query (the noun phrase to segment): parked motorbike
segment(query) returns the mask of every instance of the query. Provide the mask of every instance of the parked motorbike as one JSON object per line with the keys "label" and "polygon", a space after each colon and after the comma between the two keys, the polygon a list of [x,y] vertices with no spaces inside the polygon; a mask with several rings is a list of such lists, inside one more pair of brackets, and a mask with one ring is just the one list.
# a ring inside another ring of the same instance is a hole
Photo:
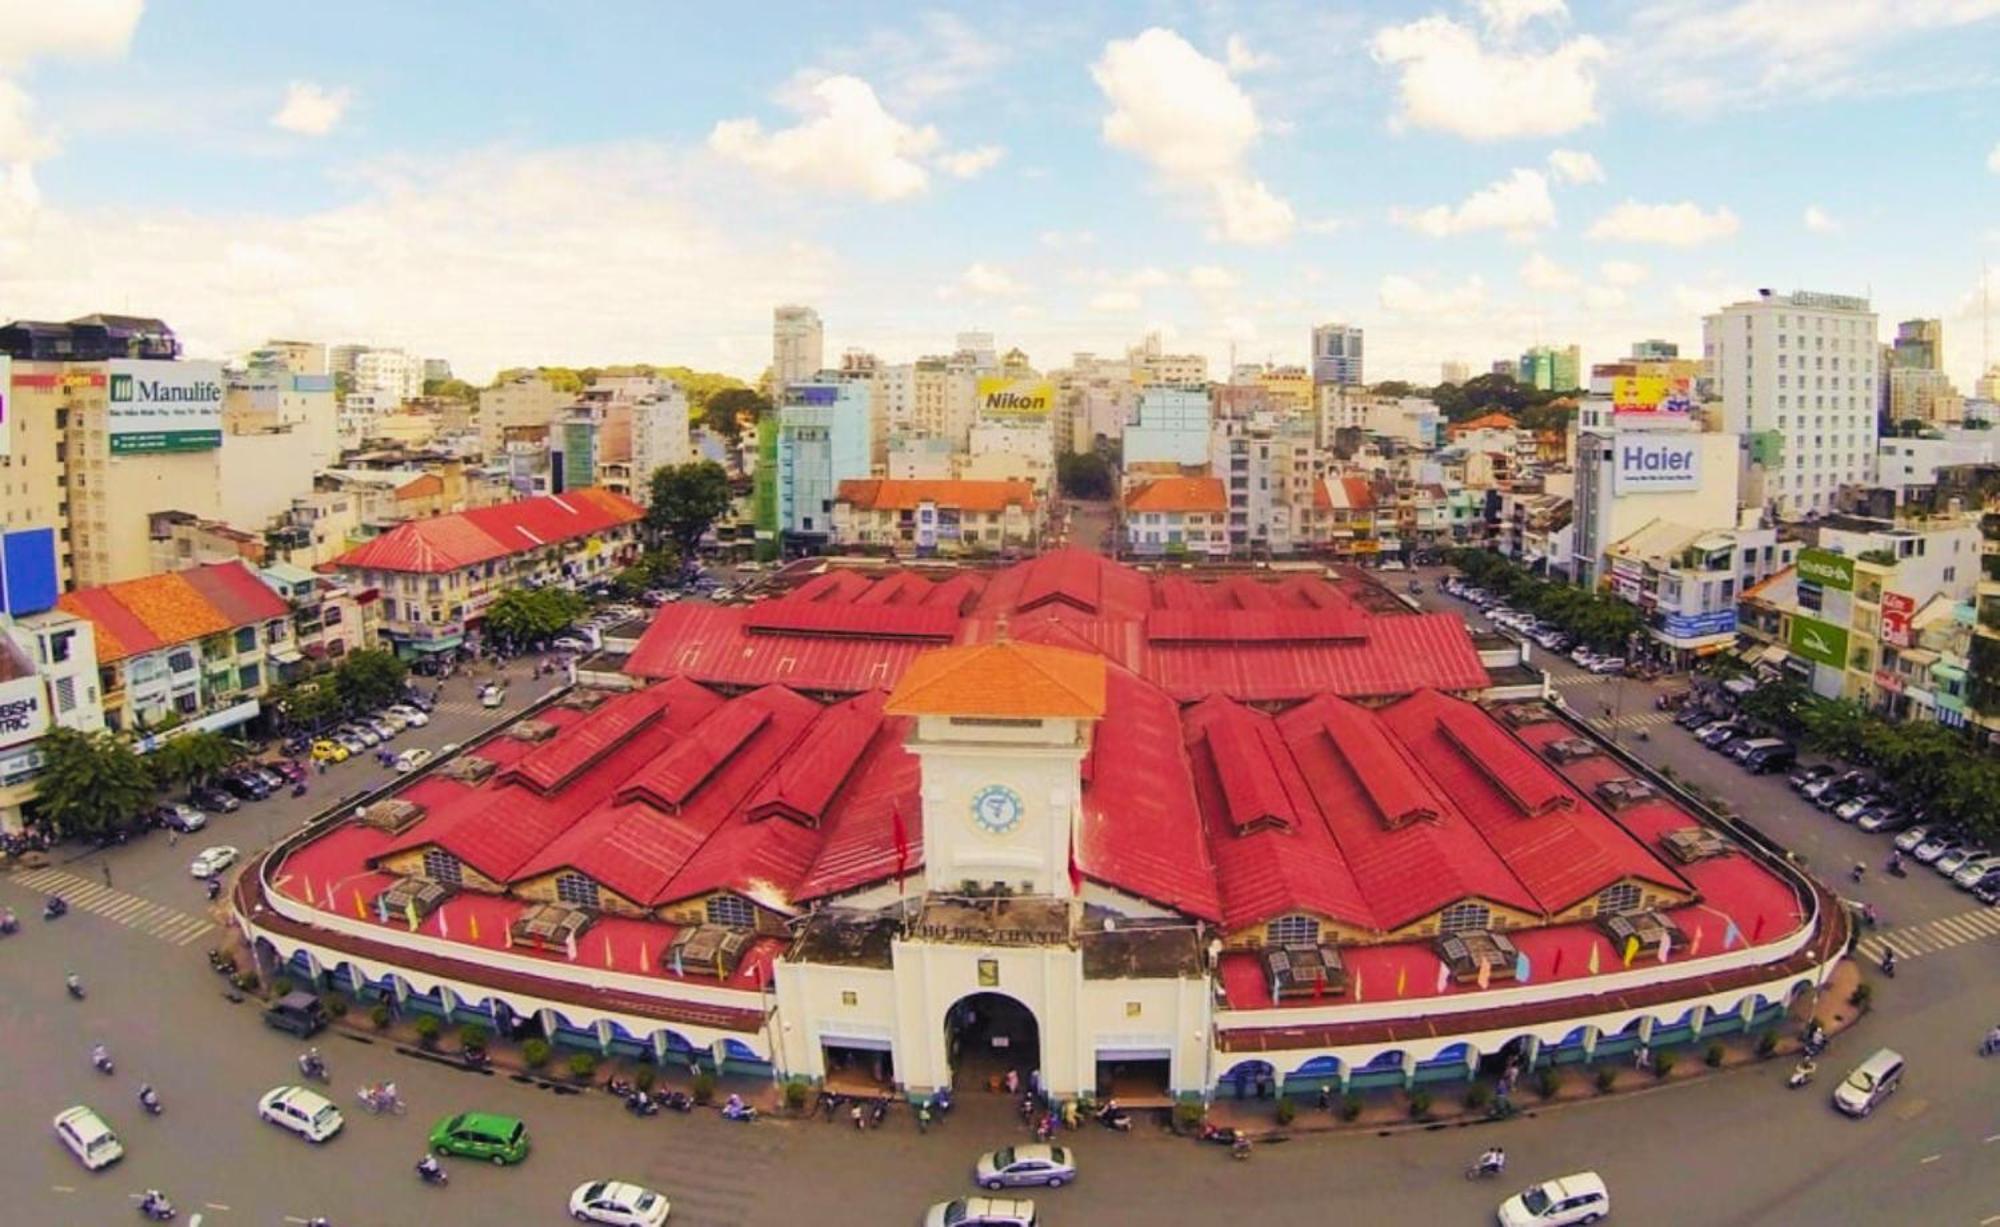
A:
{"label": "parked motorbike", "polygon": [[670,1091],[658,1097],[658,1103],[663,1107],[681,1113],[690,1113],[695,1105],[690,1094],[680,1091]]}
{"label": "parked motorbike", "polygon": [[625,1098],[625,1108],[637,1117],[650,1117],[658,1114],[660,1110],[659,1105],[645,1092],[636,1090]]}
{"label": "parked motorbike", "polygon": [[1101,1126],[1122,1132],[1129,1132],[1132,1126],[1130,1115],[1127,1110],[1108,1103],[1094,1114],[1094,1118]]}
{"label": "parked motorbike", "polygon": [[1231,1150],[1232,1158],[1238,1160],[1245,1160],[1250,1157],[1252,1144],[1248,1136],[1240,1135],[1232,1142]]}
{"label": "parked motorbike", "polygon": [[1204,1122],[1198,1136],[1200,1141],[1222,1145],[1233,1145],[1241,1135],[1241,1131],[1231,1127],[1222,1127]]}

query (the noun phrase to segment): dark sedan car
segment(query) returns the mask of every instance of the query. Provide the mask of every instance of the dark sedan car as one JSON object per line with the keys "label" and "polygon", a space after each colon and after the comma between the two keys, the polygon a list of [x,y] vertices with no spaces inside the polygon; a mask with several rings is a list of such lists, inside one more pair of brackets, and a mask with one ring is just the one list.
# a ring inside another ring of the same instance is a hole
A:
{"label": "dark sedan car", "polygon": [[1801,791],[1808,785],[1837,773],[1838,768],[1829,762],[1797,766],[1787,776],[1787,784],[1794,791]]}
{"label": "dark sedan car", "polygon": [[241,800],[263,800],[271,794],[271,787],[258,776],[239,773],[231,773],[220,778],[219,783],[224,790]]}
{"label": "dark sedan car", "polygon": [[188,799],[190,804],[207,811],[225,813],[234,812],[240,808],[240,803],[234,796],[219,788],[211,786],[203,786],[191,790]]}

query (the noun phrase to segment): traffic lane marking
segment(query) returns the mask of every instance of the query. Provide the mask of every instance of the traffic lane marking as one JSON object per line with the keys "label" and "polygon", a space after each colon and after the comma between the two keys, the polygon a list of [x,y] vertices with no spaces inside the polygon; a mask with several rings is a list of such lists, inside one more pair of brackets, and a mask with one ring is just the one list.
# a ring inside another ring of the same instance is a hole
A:
{"label": "traffic lane marking", "polygon": [[1920,1165],[1927,1165],[1938,1161],[1942,1158],[1942,1154],[1932,1154],[1919,1159]]}

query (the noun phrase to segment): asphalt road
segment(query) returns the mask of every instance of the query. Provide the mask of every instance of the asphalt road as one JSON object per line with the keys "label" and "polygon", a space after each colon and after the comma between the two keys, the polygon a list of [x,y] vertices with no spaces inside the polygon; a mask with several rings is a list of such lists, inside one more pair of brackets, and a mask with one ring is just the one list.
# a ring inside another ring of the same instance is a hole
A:
{"label": "asphalt road", "polygon": [[[558,1223],[575,1184],[605,1175],[641,1181],[669,1194],[678,1224],[913,1224],[928,1201],[971,1192],[965,1171],[980,1149],[1021,1140],[1002,1103],[971,1095],[949,1121],[920,1137],[902,1112],[880,1133],[790,1120],[730,1125],[711,1112],[634,1121],[601,1094],[566,1094],[459,1069],[358,1039],[325,1039],[336,1099],[346,1111],[359,1084],[393,1077],[413,1107],[402,1119],[351,1113],[344,1133],[319,1149],[254,1119],[256,1096],[292,1079],[297,1043],[258,1024],[252,1003],[228,1003],[196,940],[142,908],[200,912],[184,861],[205,840],[250,846],[301,818],[307,803],[286,798],[219,818],[214,832],[168,847],[160,835],[109,855],[115,886],[142,904],[40,922],[33,889],[0,877],[0,898],[28,917],[22,934],[0,941],[6,969],[0,1007],[9,1060],[0,1064],[0,1179],[10,1200],[0,1222],[65,1227],[137,1221],[130,1195],[157,1184],[210,1227],[284,1223],[323,1213],[338,1225]],[[1508,1123],[1395,1134],[1304,1135],[1233,1163],[1222,1149],[1147,1132],[1121,1137],[1094,1128],[1070,1138],[1084,1170],[1077,1186],[1035,1196],[1047,1224],[1212,1224],[1247,1210],[1263,1223],[1488,1222],[1500,1197],[1532,1180],[1592,1168],[1611,1184],[1615,1222],[1650,1224],[2000,1223],[2000,1062],[1973,1055],[1980,1032],[2000,1015],[1999,942],[1969,941],[1906,961],[1896,981],[1878,984],[1878,1009],[1837,1042],[1824,1067],[1833,1076],[1884,1043],[1912,1059],[1907,1086],[1870,1120],[1849,1122],[1828,1107],[1831,1077],[1793,1093],[1776,1063],[1646,1093],[1539,1110]],[[410,1171],[434,1119],[471,1107],[522,1115],[529,1123],[536,1150],[514,1170],[449,1160],[450,1188],[423,1188]],[[101,1174],[85,1173],[51,1137],[48,1118],[76,1101],[98,1107],[127,1140],[128,1159]],[[1883,900],[1913,916],[1963,910],[1963,897],[1927,872],[1884,891]],[[463,738],[489,716],[448,691],[441,719],[398,740],[431,746]],[[1487,1144],[1505,1145],[1513,1161],[1507,1181],[1465,1182],[1460,1171]],[[314,785],[349,793],[380,777],[379,769],[351,762]],[[160,1088],[167,1114],[147,1120],[133,1102],[141,1078]],[[89,1069],[88,1047],[101,1039],[120,1064],[115,1079]],[[69,1002],[58,981],[71,966],[86,977],[88,1000]],[[1810,812],[1828,842],[1869,839]],[[70,869],[94,876],[96,857]],[[1648,744],[1673,746],[1674,729]]]}

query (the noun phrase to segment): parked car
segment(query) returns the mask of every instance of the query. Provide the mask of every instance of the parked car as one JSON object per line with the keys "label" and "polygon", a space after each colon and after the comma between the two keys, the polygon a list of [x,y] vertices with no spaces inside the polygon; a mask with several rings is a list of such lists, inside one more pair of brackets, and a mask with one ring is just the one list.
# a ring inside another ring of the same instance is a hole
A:
{"label": "parked car", "polygon": [[1609,675],[1621,673],[1626,669],[1627,665],[1625,658],[1616,656],[1599,657],[1595,662],[1588,667],[1591,673],[1601,675]]}
{"label": "parked car", "polygon": [[268,764],[271,770],[275,771],[289,783],[294,784],[303,782],[309,778],[309,773],[304,766],[289,759],[278,759]]}
{"label": "parked car", "polygon": [[1975,843],[1968,842],[1941,855],[1932,863],[1932,867],[1940,874],[1953,875],[1966,864],[1992,854],[1989,849]]}
{"label": "parked car", "polygon": [[434,755],[431,750],[421,747],[413,747],[402,752],[396,757],[395,768],[399,773],[411,773],[421,768],[432,760]]}
{"label": "parked car", "polygon": [[237,862],[239,850],[233,846],[219,845],[210,847],[197,854],[190,864],[190,873],[193,877],[206,879],[215,877]]}
{"label": "parked car", "polygon": [[381,735],[375,730],[357,722],[350,722],[336,730],[341,734],[357,739],[363,743],[364,748],[372,748],[379,744],[382,739]]}
{"label": "parked car", "polygon": [[1038,1221],[1032,1200],[980,1197],[968,1197],[934,1204],[928,1209],[923,1220],[924,1227],[1036,1227]]}
{"label": "parked car", "polygon": [[1839,769],[1834,765],[1827,762],[1798,766],[1788,773],[1787,780],[1788,786],[1795,791],[1802,790],[1808,785],[1836,774]]}
{"label": "parked car", "polygon": [[327,1015],[319,999],[312,992],[296,991],[281,998],[263,1011],[262,1016],[266,1025],[274,1029],[286,1032],[302,1039],[312,1036],[327,1025]]}
{"label": "parked car", "polygon": [[1833,809],[1834,817],[1843,822],[1854,822],[1862,812],[1880,800],[1875,794],[1863,792],[1857,794],[1842,802]]}
{"label": "parked car", "polygon": [[340,741],[330,737],[314,741],[311,748],[311,757],[317,762],[344,762],[352,755],[350,749]]}
{"label": "parked car", "polygon": [[1885,833],[1899,831],[1916,820],[1915,812],[1902,810],[1892,804],[1880,803],[1863,813],[1856,821],[1857,828],[1868,833]]}
{"label": "parked car", "polygon": [[1779,739],[1775,744],[1767,744],[1750,750],[1742,756],[1742,765],[1753,774],[1762,774],[1783,770],[1796,761],[1797,748]]}
{"label": "parked car", "polygon": [[164,824],[171,829],[184,833],[191,833],[203,829],[207,823],[207,815],[199,809],[187,804],[177,802],[162,807],[165,812]]}
{"label": "parked car", "polygon": [[1952,875],[1953,883],[1963,889],[1970,890],[1982,883],[1988,874],[2000,869],[2000,856],[1989,855],[1965,861]]}
{"label": "parked car", "polygon": [[1904,1059],[1894,1051],[1884,1048],[1872,1055],[1852,1072],[1833,1093],[1832,1102],[1837,1109],[1850,1116],[1866,1117],[1889,1095],[1899,1087],[1905,1066]]}
{"label": "parked car", "polygon": [[580,654],[587,653],[591,650],[589,643],[582,639],[571,635],[567,635],[556,638],[551,645],[555,650]]}
{"label": "parked car", "polygon": [[266,764],[249,764],[241,769],[244,773],[262,781],[267,788],[274,791],[288,787],[291,782],[282,774]]}
{"label": "parked car", "polygon": [[667,1221],[670,1210],[669,1202],[657,1192],[629,1182],[597,1181],[577,1186],[569,1200],[570,1214],[578,1221],[612,1224],[618,1227],[659,1227]]}
{"label": "parked car", "polygon": [[429,1145],[435,1151],[504,1164],[520,1162],[529,1152],[529,1142],[524,1123],[518,1118],[498,1114],[467,1112],[443,1118],[435,1124],[429,1136]]}
{"label": "parked car", "polygon": [[1732,720],[1719,722],[1705,728],[1699,735],[1699,739],[1704,746],[1712,750],[1721,750],[1732,740],[1745,735],[1747,731],[1744,725]]}
{"label": "parked car", "polygon": [[[1806,798],[1817,803],[1830,792],[1845,788],[1850,792],[1866,779],[1865,773],[1857,770],[1846,770],[1833,775],[1825,776],[1804,786],[1801,791]],[[1833,803],[1837,805],[1841,797],[1836,797]]]}
{"label": "parked car", "polygon": [[1865,772],[1850,771],[1835,779],[1816,794],[1807,794],[1817,808],[1827,812],[1834,812],[1843,804],[1855,796],[1873,787],[1873,781]]}
{"label": "parked car", "polygon": [[1991,905],[2000,900],[2000,866],[1987,870],[1977,882],[1967,888],[1980,902]]}
{"label": "parked car", "polygon": [[1055,1189],[1074,1179],[1077,1173],[1073,1152],[1062,1146],[1042,1145],[1020,1145],[1002,1148],[982,1155],[975,1163],[974,1181],[987,1189],[1040,1185]]}
{"label": "parked car", "polygon": [[202,786],[190,790],[188,801],[196,807],[209,812],[232,813],[240,809],[240,802],[228,793],[214,786]]}
{"label": "parked car", "polygon": [[1676,715],[1673,722],[1678,726],[1689,731],[1697,731],[1701,726],[1714,722],[1718,717],[1708,708],[1701,705],[1691,705]]}
{"label": "parked car", "polygon": [[1502,1203],[1496,1214],[1501,1227],[1562,1227],[1569,1224],[1595,1223],[1609,1213],[1610,1205],[1607,1186],[1595,1172],[1585,1172],[1534,1185]]}
{"label": "parked car", "polygon": [[374,731],[382,741],[388,741],[401,731],[400,727],[378,717],[366,717],[357,722],[359,727]]}
{"label": "parked car", "polygon": [[407,726],[414,727],[425,727],[429,722],[430,718],[428,714],[413,705],[399,704],[387,709],[388,713],[392,713],[402,719]]}
{"label": "parked car", "polygon": [[53,1119],[53,1127],[59,1139],[88,1170],[96,1171],[121,1158],[124,1152],[120,1140],[99,1115],[88,1106],[78,1105],[59,1112]]}
{"label": "parked car", "polygon": [[370,719],[376,723],[385,725],[398,734],[411,725],[393,706],[376,713]]}
{"label": "parked car", "polygon": [[340,746],[348,752],[348,756],[363,754],[369,749],[369,743],[356,732],[343,731],[335,733],[335,739]]}
{"label": "parked car", "polygon": [[311,1089],[298,1086],[281,1086],[268,1092],[259,1100],[257,1110],[260,1118],[296,1133],[313,1143],[323,1142],[339,1131],[345,1122],[337,1107],[324,1096]]}
{"label": "parked car", "polygon": [[1911,853],[1932,837],[1933,829],[1927,825],[1918,825],[1903,831],[1894,841],[1894,847],[1906,853]]}
{"label": "parked car", "polygon": [[1731,759],[1741,762],[1753,751],[1785,744],[1780,739],[1765,737],[1751,737],[1745,736],[1731,742],[1726,752]]}
{"label": "parked car", "polygon": [[1963,838],[1944,834],[1938,834],[1919,845],[1912,854],[1917,861],[1924,864],[1933,864],[1945,855],[1964,844]]}
{"label": "parked car", "polygon": [[242,800],[262,800],[270,795],[271,789],[258,777],[232,773],[222,776],[218,782],[222,788]]}

